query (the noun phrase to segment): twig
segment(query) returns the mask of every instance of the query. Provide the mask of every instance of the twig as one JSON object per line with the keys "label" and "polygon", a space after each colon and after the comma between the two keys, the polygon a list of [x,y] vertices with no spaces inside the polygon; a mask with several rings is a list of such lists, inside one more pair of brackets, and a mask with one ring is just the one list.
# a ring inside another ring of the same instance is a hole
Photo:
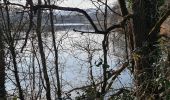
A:
{"label": "twig", "polygon": [[54,5],[36,5],[34,6],[33,7],[33,8],[35,12],[39,9],[43,8],[47,8],[50,9],[48,8],[54,9],[68,11],[75,11],[83,14],[89,21],[92,26],[96,32],[100,33],[101,31],[98,30],[98,29],[91,18],[87,13],[87,12],[82,9],[70,7],[62,7]]}
{"label": "twig", "polygon": [[22,47],[21,48],[21,52],[22,52],[27,43],[28,38],[31,30],[33,26],[33,4],[32,0],[29,0],[30,10],[29,19],[30,17],[29,26],[29,27],[26,33],[26,35],[24,43]]}
{"label": "twig", "polygon": [[112,99],[113,99],[114,96],[118,96],[125,91],[130,92],[128,89],[120,88],[119,91],[118,91],[115,93],[111,95],[109,100]]}
{"label": "twig", "polygon": [[104,33],[99,33],[87,31],[77,30],[78,29],[73,29],[74,32],[81,32],[81,34],[86,33],[91,33],[98,34],[102,34]]}
{"label": "twig", "polygon": [[157,29],[159,29],[163,22],[167,19],[170,14],[170,10],[169,8],[161,18],[155,25],[151,30],[149,33],[147,40],[151,37],[149,36],[152,36]]}
{"label": "twig", "polygon": [[[116,70],[113,74],[112,76],[115,76],[113,78],[111,77],[106,80],[107,81],[111,78],[112,78],[110,83],[109,84],[109,85],[106,90],[107,92],[108,88],[110,88],[113,82],[117,77],[119,74],[120,76],[120,73],[129,65],[127,64],[129,63],[125,62],[120,69]],[[94,86],[92,85],[88,85],[86,86],[78,87],[71,90],[66,93],[71,93],[73,91],[83,89]],[[103,83],[105,81],[102,81],[98,83],[95,85],[97,86]]]}
{"label": "twig", "polygon": [[73,11],[78,12],[84,15],[88,20],[94,29],[95,31],[95,33],[102,34],[106,34],[110,32],[112,30],[116,28],[121,28],[128,19],[132,17],[132,14],[130,14],[124,17],[124,18],[120,23],[120,24],[113,25],[109,27],[109,28],[104,31],[99,30],[95,24],[94,23],[92,19],[87,13],[85,10],[78,8],[66,7],[62,7],[54,5],[36,5],[34,6],[33,7],[33,8],[36,13],[36,10],[43,8],[54,9],[68,11]]}
{"label": "twig", "polygon": [[121,67],[121,68],[116,71],[114,75],[114,77],[112,77],[111,81],[108,85],[106,89],[106,91],[108,91],[112,85],[114,81],[118,76],[118,74],[119,76],[121,72],[128,66],[128,62],[125,62]]}

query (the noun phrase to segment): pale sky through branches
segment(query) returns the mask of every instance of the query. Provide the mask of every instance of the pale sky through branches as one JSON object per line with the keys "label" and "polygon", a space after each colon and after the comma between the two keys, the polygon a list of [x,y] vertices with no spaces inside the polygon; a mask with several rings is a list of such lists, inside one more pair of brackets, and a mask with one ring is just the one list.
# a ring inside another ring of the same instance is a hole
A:
{"label": "pale sky through branches", "polygon": [[[58,4],[59,6],[70,7],[87,8],[94,8],[95,7],[92,3],[91,1],[98,1],[96,0],[50,0],[56,3],[54,4]],[[27,0],[10,0],[10,2],[21,3],[21,4],[25,4],[25,1]],[[114,4],[114,2],[118,1],[116,0],[108,0],[109,5],[110,4]],[[34,2],[38,0],[33,0]],[[104,2],[105,2],[105,0],[101,0]]]}

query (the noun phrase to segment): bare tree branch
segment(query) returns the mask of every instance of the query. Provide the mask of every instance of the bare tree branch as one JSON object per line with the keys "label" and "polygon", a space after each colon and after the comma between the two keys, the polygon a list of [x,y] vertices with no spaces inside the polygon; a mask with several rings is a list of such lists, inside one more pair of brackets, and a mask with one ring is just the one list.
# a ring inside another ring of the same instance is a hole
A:
{"label": "bare tree branch", "polygon": [[[113,71],[115,72],[111,75],[115,77],[111,77],[107,79],[107,82],[110,78],[111,80],[111,83],[110,81],[108,88],[107,86],[107,91],[110,85],[111,86],[113,82],[117,77],[118,76],[119,76],[122,71],[128,66],[128,63],[127,62],[123,63],[124,64],[120,67],[122,68],[117,69],[119,70]],[[80,87],[74,88],[68,91],[67,93],[71,93],[72,91],[84,89],[90,87],[94,86],[92,84],[90,85]],[[100,82],[95,85],[96,87],[104,82],[105,81],[102,81]],[[111,79],[111,78],[112,78],[113,79]]]}
{"label": "bare tree branch", "polygon": [[165,13],[155,25],[151,30],[149,33],[147,40],[148,39],[149,39],[152,34],[154,34],[155,31],[160,28],[160,27],[165,20],[169,17],[170,13],[170,9],[168,9]]}
{"label": "bare tree branch", "polygon": [[[96,25],[95,25],[93,20],[92,19],[87,13],[85,10],[78,8],[66,7],[62,7],[54,5],[35,5],[33,8],[35,12],[39,9],[45,8],[43,9],[47,8],[50,9],[48,8],[54,9],[68,11],[73,11],[78,12],[84,15],[88,20],[94,29],[96,34],[106,34],[110,32],[112,30],[116,28],[121,28],[122,27],[122,23],[125,23],[123,22],[127,20],[128,19],[124,19],[120,24],[113,25],[109,27],[109,28],[104,31],[99,30]],[[127,18],[129,18],[128,16]]]}

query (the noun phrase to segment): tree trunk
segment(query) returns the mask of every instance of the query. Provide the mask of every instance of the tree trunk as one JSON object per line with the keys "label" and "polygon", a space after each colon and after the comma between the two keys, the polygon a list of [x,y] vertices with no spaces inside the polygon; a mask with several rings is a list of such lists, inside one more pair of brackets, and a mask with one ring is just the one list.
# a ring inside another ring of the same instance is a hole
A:
{"label": "tree trunk", "polygon": [[[41,61],[43,69],[44,81],[45,79],[46,87],[46,98],[47,100],[51,100],[51,89],[50,91],[51,87],[50,89],[50,83],[47,71],[47,68],[45,55],[42,42],[41,29],[41,22],[42,16],[41,9],[38,9],[37,14],[37,27],[36,31],[38,39],[39,52],[41,57]],[[38,0],[38,4],[41,5],[41,0]]]}
{"label": "tree trunk", "polygon": [[133,54],[138,56],[134,56],[135,64],[135,70],[134,74],[135,78],[136,94],[137,99],[140,100],[146,100],[149,98],[158,96],[154,93],[156,93],[156,90],[154,90],[152,80],[154,76],[154,67],[156,66],[153,66],[154,61],[154,57],[153,57],[156,53],[155,51],[157,48],[153,46],[155,45],[157,41],[157,37],[158,31],[159,29],[155,31],[152,35],[149,36],[149,33],[155,24],[158,18],[157,19],[157,15],[156,4],[157,0],[133,0],[133,4],[132,7],[134,15],[133,18],[133,28],[135,41],[134,45],[135,49]]}
{"label": "tree trunk", "polygon": [[[105,95],[107,91],[106,92],[107,80],[107,75],[108,63],[107,58],[108,54],[107,56],[108,52],[108,43],[109,45],[108,41],[109,43],[108,39],[109,33],[105,33],[104,36],[104,38],[102,42],[103,56],[104,56],[103,59],[104,60],[103,63],[102,67],[103,69],[103,84],[101,88],[101,95],[105,96],[103,95]],[[107,2],[108,4],[107,0],[105,1],[105,5],[104,20],[104,30],[107,30],[107,16],[108,18],[107,13],[108,15],[107,8]]]}
{"label": "tree trunk", "polygon": [[103,54],[104,58],[103,56],[104,60],[103,65],[102,64],[103,72],[103,85],[101,89],[102,89],[101,92],[102,95],[105,95],[106,91],[107,81],[107,74],[106,76],[107,72],[108,67],[107,69],[108,65],[107,58],[108,44],[108,34],[104,34],[104,38],[102,42]]}
{"label": "tree trunk", "polygon": [[5,59],[4,54],[4,48],[2,38],[2,33],[0,28],[0,100],[6,100],[6,96],[5,85],[5,64],[4,57]]}
{"label": "tree trunk", "polygon": [[14,69],[14,73],[16,81],[16,84],[19,91],[19,96],[20,100],[24,100],[24,98],[23,91],[21,86],[18,72],[18,68],[16,60],[16,56],[15,47],[14,48],[12,44],[10,47],[10,50],[12,57]]}
{"label": "tree trunk", "polygon": [[57,84],[57,88],[58,90],[57,91],[58,99],[61,100],[61,92],[60,79],[59,72],[58,59],[58,47],[56,47],[56,42],[54,28],[53,17],[53,13],[51,8],[50,11],[50,15],[51,29],[52,37],[54,50],[55,54],[55,68],[56,72]]}

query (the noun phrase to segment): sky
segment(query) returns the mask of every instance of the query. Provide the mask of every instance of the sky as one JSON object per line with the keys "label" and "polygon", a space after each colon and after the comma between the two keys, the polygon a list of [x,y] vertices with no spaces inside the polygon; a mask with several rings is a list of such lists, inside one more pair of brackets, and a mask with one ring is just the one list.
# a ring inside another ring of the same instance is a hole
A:
{"label": "sky", "polygon": [[[62,5],[65,6],[77,7],[81,8],[85,8],[94,7],[94,6],[91,1],[92,0],[65,0],[65,3],[64,1]],[[112,3],[116,1],[117,0],[108,0],[108,3]],[[98,0],[94,0],[92,1],[96,1]],[[102,0],[104,1],[106,0]]]}
{"label": "sky", "polygon": [[[86,8],[94,8],[95,7],[91,2],[91,0],[53,0],[53,1],[57,2],[55,1],[59,1],[61,2],[57,3],[59,6],[70,7]],[[25,4],[25,1],[27,0],[10,0],[10,2],[20,3]],[[108,0],[108,3],[111,4],[112,4],[118,0]],[[38,0],[34,0],[32,1],[36,1]],[[92,1],[96,1],[98,0],[94,0]],[[101,0],[104,1],[106,0]]]}

